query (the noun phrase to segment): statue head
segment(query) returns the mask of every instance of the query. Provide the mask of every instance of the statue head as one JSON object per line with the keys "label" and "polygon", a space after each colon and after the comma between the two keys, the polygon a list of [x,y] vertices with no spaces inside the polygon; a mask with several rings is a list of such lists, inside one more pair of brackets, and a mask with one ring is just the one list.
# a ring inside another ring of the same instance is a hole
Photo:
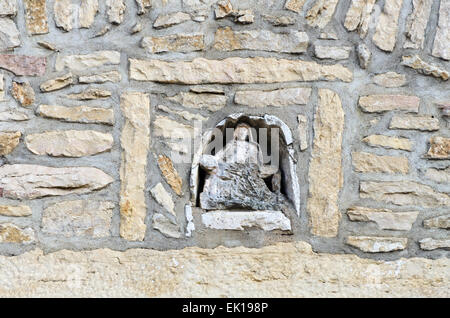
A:
{"label": "statue head", "polygon": [[251,127],[247,124],[243,123],[239,123],[235,129],[233,136],[234,136],[234,140],[241,141],[252,141],[253,139],[251,133]]}

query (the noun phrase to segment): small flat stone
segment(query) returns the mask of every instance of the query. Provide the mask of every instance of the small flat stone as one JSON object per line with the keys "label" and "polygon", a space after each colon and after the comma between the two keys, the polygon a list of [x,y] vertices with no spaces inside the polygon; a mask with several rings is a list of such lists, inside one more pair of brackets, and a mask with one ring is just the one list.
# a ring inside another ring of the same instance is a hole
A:
{"label": "small flat stone", "polygon": [[348,236],[346,242],[346,244],[357,248],[364,252],[371,253],[389,252],[403,250],[407,247],[408,240],[407,238],[389,237],[378,237],[358,236],[360,237],[352,236]]}
{"label": "small flat stone", "polygon": [[443,80],[446,81],[449,79],[449,73],[448,71],[437,66],[431,63],[424,62],[418,55],[413,55],[411,56],[403,56],[401,64],[414,69],[418,72],[425,75],[430,75]]}
{"label": "small flat stone", "polygon": [[386,0],[384,5],[383,12],[380,14],[376,28],[375,33],[372,40],[377,47],[384,51],[392,52],[394,49],[397,41],[398,23],[401,9],[404,1],[402,0]]}
{"label": "small flat stone", "polygon": [[417,113],[419,109],[420,103],[420,98],[416,96],[402,95],[371,95],[359,97],[359,104],[363,111],[372,113],[375,112],[383,112],[395,110],[398,110]]}
{"label": "small flat stone", "polygon": [[171,187],[176,194],[180,196],[183,194],[182,189],[183,181],[174,167],[172,161],[167,156],[161,155],[157,158],[158,165],[161,171],[163,176],[167,182]]}
{"label": "small flat stone", "polygon": [[60,51],[56,46],[49,42],[45,41],[38,41],[37,44],[41,47],[51,51],[59,52]]}
{"label": "small flat stone", "polygon": [[419,241],[420,247],[423,250],[431,251],[432,250],[444,248],[446,249],[450,248],[450,239],[438,239],[426,238]]}
{"label": "small flat stone", "polygon": [[235,103],[252,107],[263,107],[272,106],[279,107],[297,105],[304,105],[308,103],[312,90],[311,88],[295,87],[297,88],[288,88],[280,89],[269,91],[253,90],[243,91],[237,91],[235,95]]}
{"label": "small flat stone", "polygon": [[68,99],[83,100],[92,100],[103,99],[111,97],[112,93],[110,92],[111,91],[94,88],[89,88],[84,91],[77,93],[67,95]]}
{"label": "small flat stone", "polygon": [[348,59],[353,48],[349,47],[327,46],[315,45],[314,50],[315,48],[315,56],[320,59],[326,59],[341,60]]}
{"label": "small flat stone", "polygon": [[409,15],[406,26],[406,40],[403,48],[424,49],[425,31],[427,26],[431,11],[433,0],[413,0],[413,12]]}
{"label": "small flat stone", "polygon": [[136,0],[136,2],[138,6],[138,14],[141,15],[146,13],[152,6],[152,0]]}
{"label": "small flat stone", "polygon": [[393,137],[381,135],[371,135],[369,136],[364,138],[362,141],[373,147],[381,147],[389,149],[394,149],[401,150],[412,151],[412,142],[407,138],[403,138]]}
{"label": "small flat stone", "polygon": [[340,0],[316,0],[314,4],[311,9],[307,12],[305,17],[307,22],[310,26],[315,27],[324,28],[331,20],[334,14],[337,5]]}
{"label": "small flat stone", "polygon": [[73,28],[74,7],[71,0],[55,0],[53,9],[55,21],[56,26],[62,29],[67,32],[71,31]]}
{"label": "small flat stone", "polygon": [[216,19],[220,19],[228,16],[232,14],[233,12],[233,8],[231,2],[228,0],[221,0],[217,2],[217,6],[215,10],[215,17]]}
{"label": "small flat stone", "polygon": [[90,71],[94,68],[103,66],[108,65],[116,65],[120,64],[120,52],[114,51],[98,51],[93,53],[81,55],[70,55],[66,56],[62,55],[58,55],[56,59],[55,67],[56,71],[63,71],[65,67],[72,71]]}
{"label": "small flat stone", "polygon": [[201,121],[205,121],[209,119],[199,114],[195,114],[185,111],[181,111],[174,109],[172,109],[166,106],[162,105],[158,105],[157,108],[157,109],[170,114],[178,115],[189,121],[199,120]]}
{"label": "small flat stone", "polygon": [[154,122],[153,127],[153,136],[161,137],[169,139],[186,138],[187,135],[190,138],[192,138],[194,130],[192,126],[189,126],[173,120],[167,117],[163,116],[158,116]]}
{"label": "small flat stone", "polygon": [[9,51],[21,45],[21,38],[20,33],[16,26],[16,25],[12,19],[0,17],[0,51]]}
{"label": "small flat stone", "polygon": [[299,13],[301,13],[303,9],[304,3],[305,5],[306,0],[287,0],[284,7],[285,9]]}
{"label": "small flat stone", "polygon": [[212,211],[214,212],[202,213],[202,223],[208,228],[218,230],[237,230],[242,231],[251,228],[257,228],[266,231],[272,231],[276,230],[287,231],[291,231],[291,222],[281,211],[258,211],[254,212],[242,211],[234,211],[230,212],[226,211]]}
{"label": "small flat stone", "polygon": [[101,84],[109,82],[113,83],[117,83],[121,81],[121,74],[117,71],[109,71],[107,72],[99,73],[87,76],[80,76],[79,79],[79,83],[86,84],[90,84],[94,83]]}
{"label": "small flat stone", "polygon": [[21,132],[15,131],[17,132],[0,132],[0,156],[3,156],[8,155],[17,147],[20,142]]}
{"label": "small flat stone", "polygon": [[46,0],[24,0],[25,14],[25,19],[28,32],[32,35],[45,34],[49,32],[47,16],[46,7]]}
{"label": "small flat stone", "polygon": [[309,142],[308,135],[308,120],[306,116],[302,115],[298,115],[297,117],[299,125],[298,124],[298,129],[300,144],[300,150],[303,151],[307,149],[308,147]]}
{"label": "small flat stone", "polygon": [[166,28],[191,20],[191,16],[189,14],[182,12],[174,12],[176,13],[172,13],[165,15],[159,15],[153,25],[154,28],[158,29],[162,28]]}
{"label": "small flat stone", "polygon": [[280,27],[284,27],[292,25],[294,25],[296,20],[293,18],[289,16],[282,15],[280,16],[270,15],[266,15],[262,14],[263,19],[265,20],[274,26]]}
{"label": "small flat stone", "polygon": [[90,28],[93,24],[96,16],[99,10],[99,5],[98,0],[82,0],[81,5],[79,11],[79,23],[81,28]]}
{"label": "small flat stone", "polygon": [[11,92],[13,97],[24,107],[28,107],[34,104],[35,100],[35,94],[33,89],[29,83],[30,82],[24,81],[26,82],[17,82],[13,81],[12,86]]}
{"label": "small flat stone", "polygon": [[30,207],[25,205],[18,205],[14,206],[10,205],[0,205],[0,215],[10,217],[25,217],[30,216],[32,215],[32,211]]}
{"label": "small flat stone", "polygon": [[74,81],[72,73],[68,73],[64,75],[56,78],[54,78],[45,82],[40,85],[40,88],[42,92],[50,92],[62,89],[73,84]]}
{"label": "small flat stone", "polygon": [[409,212],[394,212],[388,209],[375,209],[363,207],[352,207],[347,210],[347,214],[351,221],[364,222],[372,222],[376,223],[379,229],[384,230],[390,230],[407,231],[411,230],[412,226],[416,220],[420,212],[415,211]]}
{"label": "small flat stone", "polygon": [[27,113],[21,111],[13,110],[6,110],[8,111],[4,111],[0,112],[0,122],[11,121],[26,121],[30,119]]}
{"label": "small flat stone", "polygon": [[68,122],[83,123],[100,123],[104,124],[113,125],[114,123],[114,112],[112,109],[95,107],[85,106],[79,106],[71,107],[51,105],[40,105],[37,111],[39,115],[47,118],[56,119]]}
{"label": "small flat stone", "polygon": [[180,238],[182,234],[181,233],[178,225],[175,224],[165,216],[159,213],[155,213],[152,220],[153,220],[153,228],[159,231],[165,236],[171,238]]}
{"label": "small flat stone", "polygon": [[217,111],[225,107],[227,102],[227,97],[221,94],[202,93],[182,92],[174,96],[167,98],[167,100],[181,104],[182,106],[194,109],[203,109],[213,111]]}
{"label": "small flat stone", "polygon": [[450,229],[450,214],[445,214],[447,215],[443,215],[436,217],[424,220],[423,223],[424,227],[428,229]]}
{"label": "small flat stone", "polygon": [[439,19],[436,31],[432,53],[433,56],[439,57],[445,60],[450,60],[450,2],[448,1],[440,1]]}
{"label": "small flat stone", "polygon": [[389,127],[389,129],[400,129],[409,130],[430,131],[436,131],[440,129],[439,120],[433,116],[423,115],[394,115],[391,120]]}
{"label": "small flat stone", "polygon": [[430,143],[430,148],[427,154],[427,157],[433,159],[450,159],[450,138],[447,138],[439,136],[435,136],[431,138]]}
{"label": "small flat stone", "polygon": [[170,213],[175,216],[175,204],[169,192],[165,190],[164,186],[160,183],[158,183],[155,187],[151,189],[151,193],[154,199]]}
{"label": "small flat stone", "polygon": [[386,72],[388,73],[379,74],[373,77],[373,79],[374,83],[380,86],[388,88],[392,88],[404,86],[406,83],[406,77],[404,74],[400,74],[393,72]]}
{"label": "small flat stone", "polygon": [[425,178],[426,178],[435,182],[445,184],[450,184],[450,165],[448,168],[442,169],[431,168],[427,169],[426,173],[425,174]]}
{"label": "small flat stone", "polygon": [[0,243],[29,244],[35,242],[35,237],[34,230],[28,227],[26,228],[21,228],[13,224],[9,223],[0,223]]}
{"label": "small flat stone", "polygon": [[9,16],[16,16],[18,10],[17,5],[17,0],[2,0],[4,1],[0,1],[0,17]]}
{"label": "small flat stone", "polygon": [[389,173],[394,174],[398,173],[403,174],[409,174],[409,163],[408,158],[404,157],[385,156],[381,156],[369,153],[363,152],[352,152],[352,161],[355,171],[365,173]]}
{"label": "small flat stone", "polygon": [[144,37],[140,45],[150,53],[175,52],[182,52],[184,53],[189,52],[200,51],[205,48],[204,38],[203,34],[176,34],[172,35],[158,37]]}
{"label": "small flat stone", "polygon": [[0,67],[9,71],[13,73],[18,76],[44,76],[46,69],[46,57],[41,57],[18,55],[0,54]]}
{"label": "small flat stone", "polygon": [[362,69],[368,69],[369,66],[371,62],[372,54],[368,47],[363,43],[362,43],[357,46],[357,52],[359,64]]}
{"label": "small flat stone", "polygon": [[115,24],[120,24],[123,22],[126,9],[126,5],[124,1],[125,0],[106,0],[107,12],[109,22]]}
{"label": "small flat stone", "polygon": [[344,24],[345,28],[349,31],[353,31],[357,30],[361,38],[365,38],[369,29],[370,22],[371,18],[371,14],[373,10],[376,0],[352,0],[351,5],[346,15]]}

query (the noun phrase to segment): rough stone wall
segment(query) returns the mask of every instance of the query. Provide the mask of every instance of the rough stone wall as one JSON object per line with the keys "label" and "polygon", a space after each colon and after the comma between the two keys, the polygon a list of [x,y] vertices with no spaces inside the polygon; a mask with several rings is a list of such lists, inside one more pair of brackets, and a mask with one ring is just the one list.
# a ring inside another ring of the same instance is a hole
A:
{"label": "rough stone wall", "polygon": [[[33,253],[105,249],[123,251],[134,248],[168,250],[190,247],[264,247],[280,242],[308,242],[316,253],[356,254],[360,257],[391,261],[413,257],[443,259],[440,264],[448,265],[450,201],[450,138],[448,118],[450,111],[449,71],[450,67],[450,1],[446,0],[314,0],[248,0],[242,1],[190,0],[0,0],[0,254],[7,256],[24,254],[33,263]],[[227,116],[239,113],[280,119],[292,137],[292,154],[299,186],[294,195],[300,204],[298,213],[256,215],[251,213],[211,215],[191,204],[191,164],[176,161],[173,153],[191,151],[190,160],[198,149],[189,147],[197,133],[194,122],[202,122],[203,128],[213,128]],[[171,138],[175,133],[187,138],[182,141]]]}

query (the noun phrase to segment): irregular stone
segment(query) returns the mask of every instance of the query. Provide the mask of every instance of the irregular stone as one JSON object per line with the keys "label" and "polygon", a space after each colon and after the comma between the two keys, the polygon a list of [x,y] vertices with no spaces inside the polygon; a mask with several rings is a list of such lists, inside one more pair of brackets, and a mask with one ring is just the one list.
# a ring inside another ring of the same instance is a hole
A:
{"label": "irregular stone", "polygon": [[214,49],[221,51],[248,50],[253,50],[290,53],[301,53],[306,52],[309,41],[308,35],[304,32],[294,31],[287,33],[275,33],[268,30],[256,30],[234,31],[229,27],[217,29],[215,36]]}
{"label": "irregular stone", "polygon": [[111,29],[112,28],[108,25],[105,26],[99,31],[94,35],[94,38],[100,37],[104,35],[110,31]]}
{"label": "irregular stone", "polygon": [[185,236],[190,238],[195,230],[195,225],[193,216],[192,212],[192,208],[189,204],[185,206],[185,215],[187,224],[186,227],[186,232]]}
{"label": "irregular stone", "polygon": [[343,185],[342,156],[342,142],[345,116],[339,96],[333,91],[326,89],[319,89],[319,100],[314,122],[314,141],[309,172],[309,195],[307,205],[307,210],[309,214],[309,222],[312,234],[325,237],[335,237],[338,233],[339,223],[341,215],[338,206],[338,201],[339,193]]}
{"label": "irregular stone", "polygon": [[364,252],[370,253],[389,252],[403,250],[407,247],[408,240],[407,238],[391,237],[375,237],[361,236],[357,237],[353,236],[348,236],[346,242],[346,244],[357,248]]}
{"label": "irregular stone", "polygon": [[380,86],[388,88],[394,88],[404,86],[406,83],[406,77],[404,74],[400,74],[393,72],[386,72],[388,73],[379,74],[373,77],[373,79],[374,83]]}
{"label": "irregular stone", "polygon": [[46,0],[24,0],[25,12],[25,19],[28,32],[32,35],[45,34],[49,32],[47,17],[46,6]]}
{"label": "irregular stone", "polygon": [[166,28],[191,20],[191,18],[189,14],[182,12],[175,12],[177,13],[172,13],[165,15],[159,15],[153,25],[154,28],[158,29],[162,28]]}
{"label": "irregular stone", "polygon": [[389,203],[401,206],[406,205],[410,205],[426,207],[430,207],[445,206],[450,204],[450,198],[447,194],[438,192],[426,185],[411,181],[389,181],[385,182],[367,181],[363,181],[360,185],[360,194],[361,198],[366,198]]}
{"label": "irregular stone", "polygon": [[362,43],[357,46],[357,52],[359,64],[362,69],[367,69],[369,66],[371,61],[372,55],[372,54],[368,47],[363,43]]}
{"label": "irregular stone", "polygon": [[153,216],[153,228],[159,231],[165,236],[171,238],[180,238],[181,236],[180,228],[165,216],[159,213],[155,213]]}
{"label": "irregular stone", "polygon": [[146,195],[145,191],[147,176],[146,172],[147,160],[150,144],[150,100],[149,95],[136,92],[129,92],[121,96],[121,108],[125,121],[122,131],[121,140],[121,146],[123,151],[120,172],[121,183],[120,206],[120,234],[122,238],[132,241],[144,241],[146,230],[145,218],[147,214]]}
{"label": "irregular stone", "polygon": [[250,24],[254,22],[254,15],[252,10],[248,9],[246,10],[240,10],[233,12],[233,14],[235,17],[235,22],[237,22],[243,24]]}
{"label": "irregular stone", "polygon": [[23,200],[40,198],[50,196],[59,196],[73,194],[82,194],[91,192],[105,187],[114,181],[111,177],[100,170],[96,168],[86,167],[73,167],[57,168],[33,165],[15,164],[17,165],[4,165],[0,167],[0,188],[3,188],[2,197]]}
{"label": "irregular stone", "polygon": [[192,92],[199,93],[207,93],[220,94],[224,94],[224,90],[221,86],[217,85],[197,85],[195,86],[190,88],[191,93]]}
{"label": "irregular stone", "polygon": [[448,215],[443,215],[425,220],[424,220],[423,224],[425,228],[430,229],[436,228],[439,229],[450,229],[450,214],[446,214]]}
{"label": "irregular stone", "polygon": [[351,221],[364,222],[372,222],[376,223],[379,229],[384,230],[390,230],[407,231],[411,230],[412,226],[416,220],[420,212],[415,211],[411,212],[394,212],[388,209],[375,209],[363,207],[352,207],[347,210],[347,214]]}
{"label": "irregular stone", "polygon": [[27,107],[33,105],[35,101],[35,94],[33,89],[30,84],[26,81],[21,83],[13,81],[12,85],[12,89],[11,91],[12,95],[23,107]]}
{"label": "irregular stone", "polygon": [[363,152],[352,152],[352,161],[355,171],[365,173],[389,173],[393,174],[397,173],[404,174],[408,174],[409,170],[409,163],[408,158],[404,157],[384,156],[379,156],[374,154]]}
{"label": "irregular stone", "polygon": [[319,34],[319,39],[330,40],[338,40],[339,38],[336,32],[333,28],[328,28],[330,29],[325,30]]}
{"label": "irregular stone", "polygon": [[433,116],[421,115],[394,115],[391,120],[389,127],[389,129],[403,129],[410,130],[431,131],[435,131],[440,129],[439,120]]}
{"label": "irregular stone", "polygon": [[175,205],[171,196],[169,192],[165,190],[164,186],[160,183],[158,183],[151,191],[151,193],[154,199],[169,212],[173,215],[175,216]]}
{"label": "irregular stone", "polygon": [[152,0],[136,0],[136,2],[138,6],[138,13],[139,15],[144,14],[152,7]]}
{"label": "irregular stone", "polygon": [[351,5],[347,13],[344,24],[345,28],[349,31],[353,31],[357,30],[361,38],[365,38],[369,29],[369,26],[371,18],[371,14],[373,10],[376,0],[352,0]]}
{"label": "irregular stone", "polygon": [[272,231],[276,230],[287,231],[291,231],[291,224],[289,219],[280,211],[258,211],[254,212],[242,211],[212,211],[214,212],[202,213],[202,223],[208,228],[218,230],[238,230],[242,231],[251,228],[257,228],[266,231]]}
{"label": "irregular stone", "polygon": [[40,85],[40,88],[42,92],[49,92],[59,90],[64,88],[73,84],[73,75],[70,73],[65,74],[65,75],[49,80],[45,82]]}
{"label": "irregular stone", "polygon": [[383,112],[395,110],[398,110],[417,113],[419,109],[420,103],[420,98],[416,96],[402,95],[369,95],[360,97],[359,104],[363,111],[372,113],[375,112]]}
{"label": "irregular stone", "polygon": [[82,0],[81,5],[79,11],[79,23],[81,28],[90,28],[93,24],[96,16],[99,10],[99,5],[98,0]]}
{"label": "irregular stone", "polygon": [[5,205],[0,205],[0,215],[10,217],[25,217],[30,216],[32,215],[32,211],[30,207],[29,206],[21,205],[17,206]]}
{"label": "irregular stone", "polygon": [[186,138],[186,136],[192,137],[194,130],[192,126],[185,125],[176,121],[170,119],[170,118],[162,116],[158,116],[154,122],[153,128],[153,135],[169,139]]}
{"label": "irregular stone", "polygon": [[265,20],[274,26],[280,27],[284,27],[288,26],[296,24],[295,23],[295,19],[289,16],[280,16],[266,15],[262,14],[263,19]]}
{"label": "irregular stone", "polygon": [[117,71],[109,71],[107,72],[106,72],[95,74],[88,76],[80,76],[79,79],[79,83],[87,84],[98,83],[96,84],[101,84],[109,82],[113,83],[117,83],[121,81],[121,74]]}
{"label": "irregular stone", "polygon": [[114,140],[113,135],[90,130],[76,131],[78,130],[67,130],[65,131],[52,131],[41,133],[28,135],[25,139],[26,147],[33,153],[37,155],[47,155],[55,157],[71,157],[75,158],[94,155],[111,150]]}
{"label": "irregular stone", "polygon": [[67,97],[71,99],[82,100],[91,100],[102,99],[111,97],[111,92],[107,90],[105,90],[94,88],[89,88],[84,91],[79,93],[71,94],[67,95]]}
{"label": "irregular stone", "polygon": [[182,187],[183,183],[181,178],[176,170],[173,165],[172,161],[168,157],[163,155],[159,155],[157,159],[158,165],[161,171],[163,176],[167,182],[171,187],[176,194],[180,196],[183,194],[182,191]]}
{"label": "irregular stone", "polygon": [[17,132],[0,132],[0,156],[3,156],[8,155],[17,147],[20,142],[21,132],[15,131]]}
{"label": "irregular stone", "polygon": [[73,28],[73,20],[75,9],[74,11],[74,6],[72,6],[72,4],[71,0],[55,0],[54,5],[54,14],[56,26],[62,29],[67,32],[72,30]]}
{"label": "irregular stone", "polygon": [[124,0],[106,0],[107,12],[109,22],[115,24],[121,24],[123,21],[126,8],[126,4],[125,4]]}
{"label": "irregular stone", "polygon": [[9,71],[13,73],[18,76],[42,76],[45,74],[46,66],[46,58],[44,57],[25,56],[21,55],[16,55],[0,54],[0,67]]}
{"label": "irregular stone", "polygon": [[0,122],[9,121],[25,121],[29,120],[29,118],[28,114],[25,113],[20,111],[12,110],[6,110],[8,111],[4,111],[0,112]]}
{"label": "irregular stone", "polygon": [[131,34],[135,34],[141,32],[143,30],[144,26],[140,23],[136,23],[132,29],[131,32]]}
{"label": "irregular stone", "polygon": [[315,45],[314,49],[315,49],[314,53],[317,58],[322,59],[330,59],[339,60],[348,59],[353,48],[349,47],[325,46]]}
{"label": "irregular stone", "polygon": [[306,0],[287,0],[284,7],[285,9],[299,13],[301,13]]}
{"label": "irregular stone", "polygon": [[412,151],[412,145],[411,141],[407,138],[403,138],[393,137],[381,135],[371,135],[369,136],[364,138],[362,141],[373,147],[381,147],[389,149],[394,149],[401,150]]}
{"label": "irregular stone", "polygon": [[17,7],[17,0],[5,0],[0,2],[0,17],[9,16],[16,16],[18,10]]}
{"label": "irregular stone", "polygon": [[197,114],[193,114],[189,112],[185,111],[173,110],[163,105],[158,105],[157,108],[159,110],[176,115],[180,115],[181,116],[185,119],[189,121],[199,120],[201,121],[205,121],[209,119],[201,115]]}
{"label": "irregular stone", "polygon": [[419,72],[419,73],[427,75],[431,75],[437,78],[440,78],[445,81],[449,79],[449,73],[447,70],[440,68],[434,64],[428,63],[424,61],[417,55],[411,56],[403,56],[401,64],[408,67],[412,68]]}
{"label": "irregular stone", "polygon": [[227,97],[223,95],[218,94],[202,93],[180,92],[180,93],[172,97],[167,98],[167,100],[178,103],[185,107],[196,109],[206,109],[212,111],[217,111],[221,109],[226,106],[227,101]]}
{"label": "irregular stone", "polygon": [[43,233],[47,235],[62,236],[67,238],[74,237],[101,238],[110,236],[111,223],[115,204],[112,202],[104,201],[106,202],[87,200],[78,200],[74,201],[64,201],[51,205],[44,209],[42,216],[42,221],[41,228]]}
{"label": "irregular stone", "polygon": [[437,169],[433,168],[427,169],[427,170],[425,174],[425,178],[429,179],[435,182],[440,183],[446,184],[450,184],[450,166],[444,169]]}
{"label": "irregular stone", "polygon": [[404,1],[402,0],[386,0],[384,5],[383,12],[380,14],[373,39],[372,39],[375,45],[382,50],[390,52],[394,50],[396,43],[398,28],[398,22],[401,9]]}
{"label": "irregular stone", "polygon": [[41,47],[51,51],[60,52],[60,51],[56,46],[49,42],[45,41],[38,41],[37,44]]}
{"label": "irregular stone", "polygon": [[413,12],[409,16],[406,25],[406,38],[404,48],[420,49],[424,49],[425,32],[428,22],[429,16],[430,18],[431,7],[433,3],[433,0],[413,0]]}
{"label": "irregular stone", "polygon": [[21,228],[13,224],[9,223],[0,223],[0,243],[8,243],[25,244],[29,244],[35,242],[35,235],[33,229],[28,227],[26,228]]}
{"label": "irregular stone", "polygon": [[0,18],[0,51],[8,51],[20,46],[21,45],[20,34],[19,30],[18,30],[14,21],[8,18]]}
{"label": "irregular stone", "polygon": [[302,115],[298,115],[297,117],[299,125],[298,124],[298,129],[300,144],[300,150],[303,151],[307,149],[308,147],[309,140],[308,135],[308,120],[306,116]]}
{"label": "irregular stone", "polygon": [[310,26],[315,27],[324,28],[331,20],[334,14],[337,5],[340,0],[316,0],[313,6],[307,13],[305,17],[307,22]]}
{"label": "irregular stone", "polygon": [[450,60],[450,2],[447,0],[445,1],[440,1],[439,19],[436,31],[436,35],[434,40],[434,44],[432,52],[433,56],[439,57],[445,60]]}
{"label": "irregular stone", "polygon": [[144,37],[140,45],[150,53],[173,52],[182,52],[184,53],[189,52],[200,51],[205,48],[204,38],[203,34],[175,34],[159,37]]}
{"label": "irregular stone", "polygon": [[255,57],[257,58],[247,58],[233,57],[222,60],[209,60],[202,58],[195,59],[191,62],[183,61],[170,62],[159,60],[144,60],[130,59],[130,79],[140,81],[151,81],[164,83],[181,84],[205,84],[212,83],[216,84],[251,83],[277,83],[295,81],[314,81],[323,80],[332,81],[339,80],[350,83],[353,79],[353,72],[341,65],[322,65],[315,62],[308,61]]}
{"label": "irregular stone", "polygon": [[47,118],[56,119],[68,122],[83,123],[98,123],[112,125],[114,124],[114,113],[112,109],[94,107],[84,106],[67,107],[63,106],[44,105],[40,105],[37,110],[37,114]]}
{"label": "irregular stone", "polygon": [[446,249],[450,248],[450,239],[439,239],[441,240],[429,238],[426,238],[419,241],[421,249],[429,251],[437,249],[446,248]]}
{"label": "irregular stone", "polygon": [[67,55],[69,56],[58,55],[56,59],[55,68],[57,72],[64,70],[65,67],[72,71],[90,71],[94,68],[112,64],[112,65],[116,65],[120,64],[120,52],[114,51],[96,51],[98,52],[82,55]]}
{"label": "irregular stone", "polygon": [[226,17],[232,14],[233,12],[233,8],[231,2],[228,0],[221,0],[217,2],[217,7],[215,10],[215,15],[216,19],[218,19]]}
{"label": "irregular stone", "polygon": [[431,138],[430,143],[430,148],[426,156],[432,159],[450,159],[450,138],[441,137],[439,136],[435,136]]}
{"label": "irregular stone", "polygon": [[297,105],[304,105],[308,103],[312,90],[311,88],[295,87],[297,88],[290,88],[280,89],[269,91],[254,90],[244,91],[237,91],[234,100],[236,104],[246,105],[252,107],[261,107],[272,106],[279,107]]}

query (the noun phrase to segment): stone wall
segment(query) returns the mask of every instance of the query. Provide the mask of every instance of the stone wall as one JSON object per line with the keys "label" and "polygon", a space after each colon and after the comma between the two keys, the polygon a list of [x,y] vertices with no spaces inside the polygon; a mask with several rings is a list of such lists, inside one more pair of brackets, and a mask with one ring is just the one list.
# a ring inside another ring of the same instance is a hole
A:
{"label": "stone wall", "polygon": [[[176,250],[196,246],[195,250],[165,252],[180,255],[220,246],[262,248],[259,253],[277,253],[271,246],[284,241],[289,249],[308,241],[313,251],[334,259],[333,254],[357,254],[337,257],[337,261],[363,263],[383,273],[391,265],[381,261],[399,261],[425,268],[448,266],[450,199],[450,134],[449,130],[450,98],[450,0],[235,0],[1,0],[0,5],[0,246],[1,262],[13,267],[23,262],[42,267],[70,254],[88,259],[106,253],[108,259],[136,256],[135,265],[158,252],[145,249]],[[207,212],[196,205],[194,177],[202,150],[197,124],[201,123],[203,130],[214,128],[226,118],[238,118],[238,114],[281,126],[288,153],[290,177],[283,174],[283,182],[291,183],[292,210],[280,212]],[[236,255],[250,251],[239,248],[204,252],[217,262],[225,254]],[[211,295],[242,295],[236,290],[204,289]],[[135,295],[174,295],[173,289],[154,293],[134,290]],[[392,289],[394,295],[413,295],[409,289]],[[448,292],[430,289],[429,295],[448,296]],[[302,295],[296,287],[291,291],[272,295]],[[328,292],[311,290],[310,295],[324,295]],[[58,290],[56,285],[47,290],[50,296]],[[53,253],[38,262],[41,253]],[[179,153],[190,160],[180,163]],[[34,292],[43,294],[44,284]]]}

